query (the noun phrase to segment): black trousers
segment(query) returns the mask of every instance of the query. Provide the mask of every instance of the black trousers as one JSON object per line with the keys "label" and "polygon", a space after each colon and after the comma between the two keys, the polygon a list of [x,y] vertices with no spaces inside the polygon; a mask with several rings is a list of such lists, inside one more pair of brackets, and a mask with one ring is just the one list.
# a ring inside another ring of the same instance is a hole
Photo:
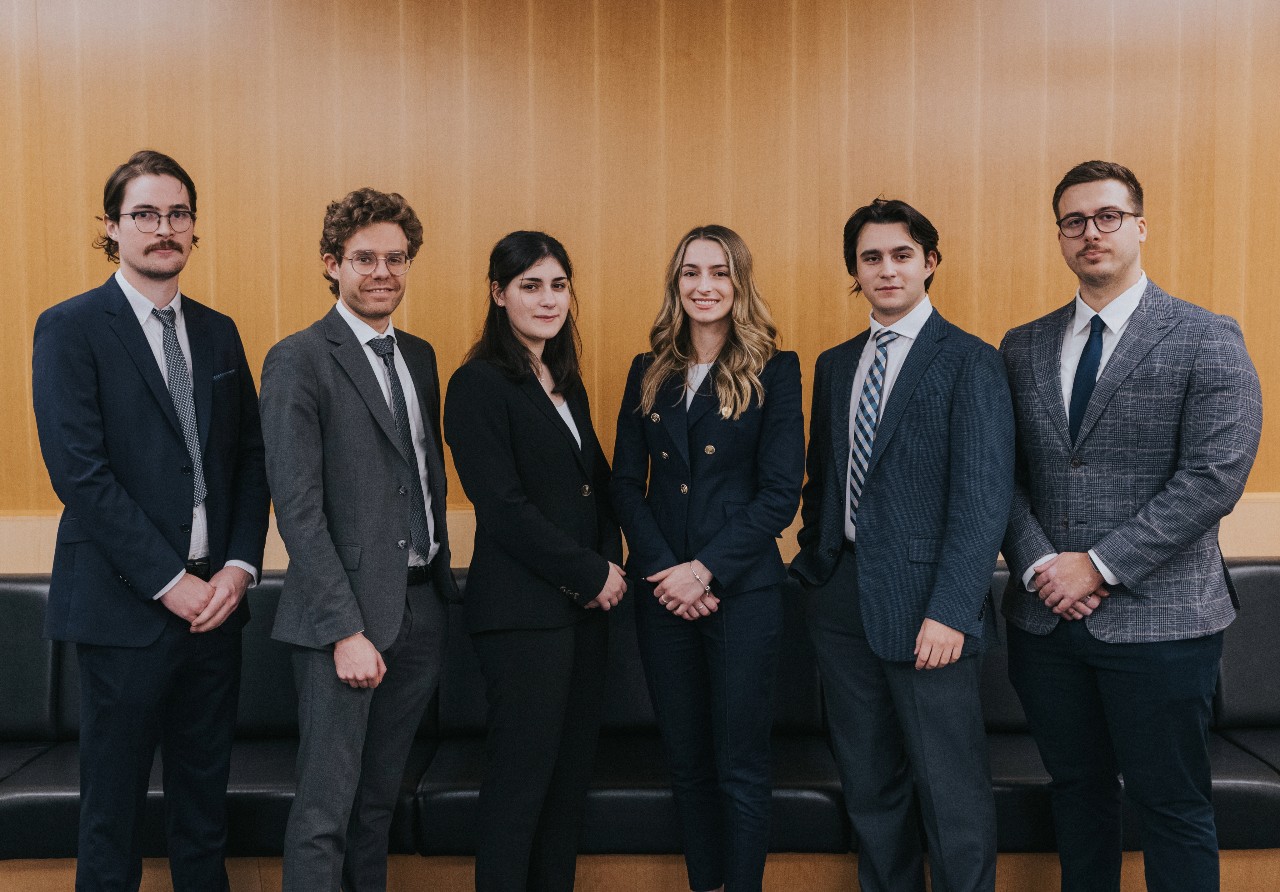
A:
{"label": "black trousers", "polygon": [[81,803],[76,888],[80,890],[137,890],[141,879],[141,825],[153,760],[158,744],[162,757],[167,847],[175,891],[228,889],[224,862],[226,842],[226,791],[240,679],[241,640],[239,633],[190,633],[187,624],[174,616],[156,641],[143,649],[80,644],[76,647],[81,689],[80,730]]}
{"label": "black trousers", "polygon": [[486,774],[479,795],[476,861],[476,889],[480,892],[561,892],[573,889],[582,819],[601,723],[608,644],[608,613],[592,610],[571,626],[549,629],[486,631],[472,636],[486,684],[489,707]]}

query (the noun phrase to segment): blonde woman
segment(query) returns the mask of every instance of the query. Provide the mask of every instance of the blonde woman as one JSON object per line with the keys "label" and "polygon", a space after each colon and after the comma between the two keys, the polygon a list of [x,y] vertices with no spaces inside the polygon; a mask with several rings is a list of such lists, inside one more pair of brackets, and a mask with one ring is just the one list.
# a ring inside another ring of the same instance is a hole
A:
{"label": "blonde woman", "polygon": [[775,541],[796,514],[804,472],[804,442],[799,364],[796,353],[777,349],[775,326],[753,280],[751,255],[740,236],[723,226],[696,227],[681,240],[669,265],[663,303],[650,333],[651,352],[634,358],[618,420],[612,491],[618,517],[629,544],[628,577],[637,581],[637,624],[642,657],[671,772],[683,837],[691,890],[759,890],[768,846],[771,799],[770,737],[785,568]]}

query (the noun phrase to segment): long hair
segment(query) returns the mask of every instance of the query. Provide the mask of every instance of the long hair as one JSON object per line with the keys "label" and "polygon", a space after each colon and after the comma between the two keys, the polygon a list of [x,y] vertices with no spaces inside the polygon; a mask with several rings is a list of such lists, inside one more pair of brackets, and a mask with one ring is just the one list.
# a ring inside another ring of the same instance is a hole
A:
{"label": "long hair", "polygon": [[493,285],[500,291],[543,259],[549,257],[561,264],[569,283],[570,300],[566,319],[559,332],[544,344],[541,362],[551,372],[555,393],[565,394],[581,384],[579,360],[581,343],[576,324],[577,299],[573,286],[573,271],[567,252],[559,241],[546,233],[522,230],[511,233],[501,239],[491,251],[487,278],[489,286],[487,290],[488,310],[481,332],[463,360],[483,359],[492,363],[514,381],[535,370],[535,358],[514,333],[506,309],[492,300]]}
{"label": "long hair", "polygon": [[751,255],[744,241],[736,232],[720,225],[705,225],[693,229],[682,238],[668,266],[663,302],[650,331],[650,345],[654,358],[642,379],[640,409],[644,413],[652,412],[660,386],[672,376],[683,377],[697,358],[691,342],[688,319],[680,300],[679,279],[687,248],[692,242],[704,239],[719,243],[727,258],[734,297],[727,339],[716,361],[713,382],[723,418],[737,420],[754,400],[763,404],[765,393],[759,377],[766,364],[777,351],[777,331],[767,305],[754,283]]}

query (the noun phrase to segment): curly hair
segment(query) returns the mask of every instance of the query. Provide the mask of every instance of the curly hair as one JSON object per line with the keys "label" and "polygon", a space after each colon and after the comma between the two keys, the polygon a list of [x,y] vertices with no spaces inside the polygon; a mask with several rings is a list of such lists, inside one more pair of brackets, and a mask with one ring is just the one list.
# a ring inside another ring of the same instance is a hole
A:
{"label": "curly hair", "polygon": [[[321,255],[331,255],[341,262],[346,241],[357,231],[377,222],[391,222],[400,226],[408,240],[408,256],[412,261],[423,243],[423,226],[408,202],[398,193],[384,193],[367,187],[352,191],[341,200],[331,202],[327,207],[320,242]],[[339,293],[338,283],[325,272],[324,277],[335,298]]]}
{"label": "curly hair", "polygon": [[[103,192],[103,214],[100,220],[118,222],[126,189],[132,180],[145,175],[169,176],[178,180],[187,189],[193,218],[197,209],[197,192],[192,178],[172,157],[156,151],[144,149],[136,152],[125,162],[116,168],[108,178]],[[93,247],[102,249],[111,263],[119,263],[118,243],[104,233],[94,240]],[[198,236],[192,235],[192,247],[196,246],[199,240]]]}
{"label": "curly hair", "polygon": [[668,265],[663,302],[651,328],[649,340],[654,359],[646,371],[641,384],[640,412],[652,412],[660,387],[669,377],[683,374],[698,360],[691,342],[688,319],[680,299],[679,278],[688,246],[694,241],[709,240],[719,244],[727,258],[734,295],[728,337],[715,363],[713,383],[723,418],[737,420],[754,400],[763,403],[765,394],[759,376],[766,364],[777,351],[777,331],[766,303],[757,288],[753,278],[751,254],[742,238],[733,230],[717,225],[706,225],[694,228],[682,238]]}

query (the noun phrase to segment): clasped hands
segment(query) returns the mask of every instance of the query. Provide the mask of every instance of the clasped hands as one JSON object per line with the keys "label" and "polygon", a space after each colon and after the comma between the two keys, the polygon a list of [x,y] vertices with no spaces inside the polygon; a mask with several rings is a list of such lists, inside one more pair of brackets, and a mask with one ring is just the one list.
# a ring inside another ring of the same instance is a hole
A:
{"label": "clasped hands", "polygon": [[696,560],[673,566],[647,577],[647,581],[655,584],[653,594],[668,611],[683,619],[694,620],[708,616],[718,609],[719,599],[705,588],[710,585],[713,575],[701,562]]}
{"label": "clasped hands", "polygon": [[1109,592],[1105,585],[1105,581],[1086,552],[1064,552],[1036,566],[1032,583],[1040,600],[1056,614],[1067,620],[1076,620],[1084,618],[1100,607]]}
{"label": "clasped hands", "polygon": [[158,600],[174,614],[189,622],[191,633],[203,633],[218,628],[238,606],[253,577],[242,568],[235,566],[226,566],[211,576],[208,583],[189,573],[184,574],[177,583]]}

